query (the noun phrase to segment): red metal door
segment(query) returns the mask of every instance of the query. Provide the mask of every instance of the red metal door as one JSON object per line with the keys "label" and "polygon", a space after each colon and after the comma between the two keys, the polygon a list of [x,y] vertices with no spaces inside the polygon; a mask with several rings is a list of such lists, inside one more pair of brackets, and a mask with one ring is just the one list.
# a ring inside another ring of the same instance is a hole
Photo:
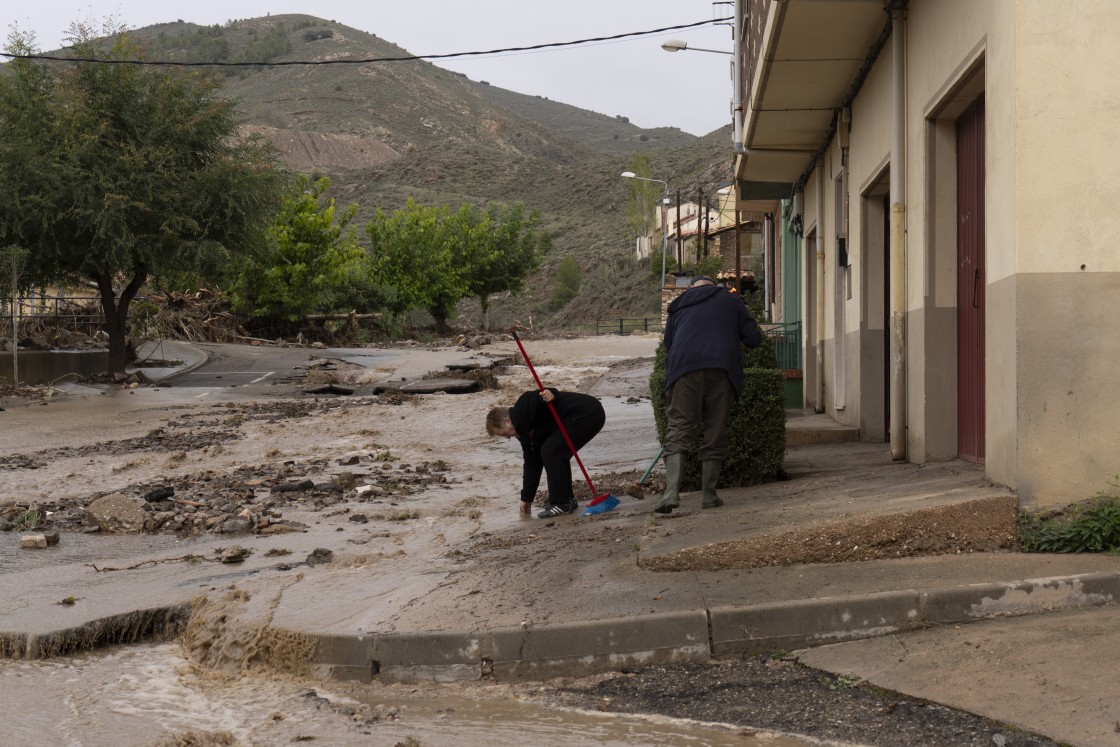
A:
{"label": "red metal door", "polygon": [[985,289],[986,285],[984,231],[984,102],[981,96],[957,120],[957,163],[958,243],[957,304],[958,317],[957,346],[958,454],[963,459],[983,463],[985,455]]}

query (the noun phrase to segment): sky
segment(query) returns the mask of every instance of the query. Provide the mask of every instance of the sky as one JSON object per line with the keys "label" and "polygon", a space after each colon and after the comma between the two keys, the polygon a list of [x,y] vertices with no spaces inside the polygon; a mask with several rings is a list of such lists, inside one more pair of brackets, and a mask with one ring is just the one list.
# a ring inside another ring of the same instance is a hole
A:
{"label": "sky", "polygon": [[[677,26],[731,16],[732,5],[701,0],[363,0],[197,0],[177,4],[140,0],[38,0],[27,3],[6,2],[0,16],[5,36],[13,29],[35,32],[39,49],[46,52],[63,46],[66,30],[73,21],[100,23],[109,17],[132,28],[179,20],[205,25],[272,14],[305,13],[366,31],[418,55],[481,51],[571,41]],[[685,41],[691,48],[732,51],[732,27],[728,24],[714,24],[697,28],[555,50],[503,54],[486,58],[432,61],[438,65],[506,89],[547,98],[611,116],[622,115],[641,128],[672,126],[702,136],[731,122],[731,55],[689,49],[670,53],[659,46],[670,38]]]}

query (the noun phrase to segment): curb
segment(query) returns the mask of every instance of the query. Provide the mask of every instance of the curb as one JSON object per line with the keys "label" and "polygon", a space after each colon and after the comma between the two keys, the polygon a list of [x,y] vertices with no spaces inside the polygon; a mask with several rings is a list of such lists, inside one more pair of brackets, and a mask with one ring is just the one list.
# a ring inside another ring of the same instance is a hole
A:
{"label": "curb", "polygon": [[[930,591],[904,590],[858,595],[569,622],[537,626],[502,627],[480,632],[442,632],[319,634],[270,627],[265,637],[314,636],[317,645],[307,664],[314,673],[327,679],[395,682],[540,679],[563,676],[578,676],[663,664],[706,661],[725,656],[763,654],[888,635],[924,627],[1098,607],[1120,601],[1120,573],[1100,572],[1068,576],[959,586]],[[45,659],[110,645],[172,639],[185,631],[192,607],[187,603],[103,617],[75,627],[38,634],[0,632],[0,659]]]}
{"label": "curb", "polygon": [[762,654],[887,635],[932,625],[961,624],[988,619],[1103,606],[1120,600],[1120,573],[1093,573],[1071,576],[952,587],[926,592],[908,590],[757,605],[720,607],[707,610],[562,623],[470,633],[456,632],[385,634],[366,637],[336,636],[321,639],[310,666],[320,675],[330,678],[402,682],[495,679],[540,679],[559,676],[579,676],[649,665],[705,661],[723,656]]}

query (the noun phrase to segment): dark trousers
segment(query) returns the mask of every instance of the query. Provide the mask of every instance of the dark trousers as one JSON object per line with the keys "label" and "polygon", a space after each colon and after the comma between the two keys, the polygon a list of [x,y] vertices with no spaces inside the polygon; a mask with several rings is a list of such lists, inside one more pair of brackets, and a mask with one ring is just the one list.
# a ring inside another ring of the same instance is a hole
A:
{"label": "dark trousers", "polygon": [[701,460],[723,460],[729,443],[727,428],[731,407],[734,402],[734,390],[725,371],[719,368],[691,371],[679,377],[667,391],[667,429],[665,447],[665,455],[687,452],[703,426],[703,438],[700,451]]}
{"label": "dark trousers", "polygon": [[[550,505],[571,503],[574,499],[571,464],[572,454],[559,428],[543,442],[540,453],[546,476]],[[574,447],[578,450],[588,443],[602,428],[605,423],[605,413],[599,401],[592,400],[596,406],[586,408],[587,411],[578,416],[563,420],[565,427]]]}

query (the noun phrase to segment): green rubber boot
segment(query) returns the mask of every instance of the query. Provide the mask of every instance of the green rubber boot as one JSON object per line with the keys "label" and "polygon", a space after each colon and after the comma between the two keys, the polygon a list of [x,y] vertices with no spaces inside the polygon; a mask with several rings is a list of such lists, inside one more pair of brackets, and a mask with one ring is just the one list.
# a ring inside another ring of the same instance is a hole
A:
{"label": "green rubber boot", "polygon": [[706,460],[702,462],[702,482],[703,496],[702,509],[719,507],[725,504],[715,491],[719,480],[722,464],[721,460]]}
{"label": "green rubber boot", "polygon": [[679,507],[679,490],[684,453],[677,453],[665,456],[666,480],[666,489],[664,495],[654,508],[655,513],[668,514],[674,509]]}

